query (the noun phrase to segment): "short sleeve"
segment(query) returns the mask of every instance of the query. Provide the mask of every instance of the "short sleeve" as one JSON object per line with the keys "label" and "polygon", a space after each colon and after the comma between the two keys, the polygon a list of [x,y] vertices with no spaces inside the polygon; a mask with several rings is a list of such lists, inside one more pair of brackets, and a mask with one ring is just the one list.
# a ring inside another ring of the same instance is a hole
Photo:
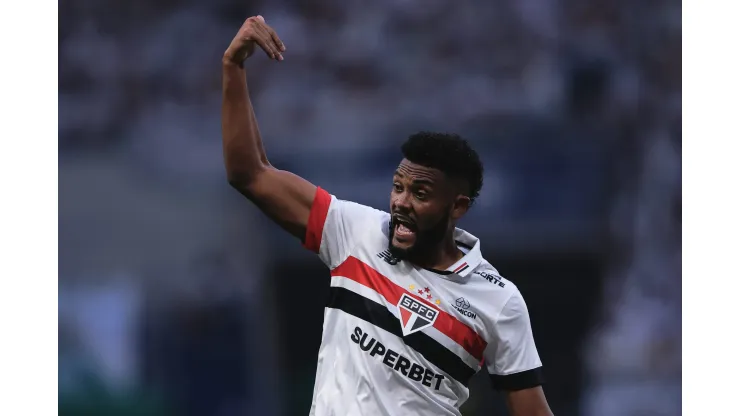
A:
{"label": "short sleeve", "polygon": [[381,212],[373,208],[352,202],[341,200],[330,194],[318,186],[309,217],[304,242],[304,247],[319,255],[320,259],[331,269],[335,268],[347,259],[357,242],[361,240],[372,226],[379,226]]}
{"label": "short sleeve", "polygon": [[494,386],[498,390],[507,390],[512,391],[535,387],[544,383],[544,377],[542,371],[542,365],[535,344],[527,308],[523,298],[517,289],[509,299],[501,311],[495,324],[494,333],[495,339],[490,342],[484,354],[487,368]]}

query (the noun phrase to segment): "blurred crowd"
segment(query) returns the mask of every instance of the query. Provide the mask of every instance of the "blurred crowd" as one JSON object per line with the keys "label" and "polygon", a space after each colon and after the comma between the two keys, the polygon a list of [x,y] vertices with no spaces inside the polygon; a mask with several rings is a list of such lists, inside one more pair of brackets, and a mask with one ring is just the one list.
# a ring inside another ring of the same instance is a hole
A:
{"label": "blurred crowd", "polygon": [[[281,368],[268,288],[272,264],[304,255],[225,185],[220,140],[220,57],[244,18],[261,13],[286,43],[285,61],[277,64],[258,55],[247,64],[251,92],[271,163],[305,176],[343,198],[386,208],[389,176],[404,137],[418,130],[454,131],[466,136],[480,152],[487,170],[480,204],[465,223],[491,247],[505,251],[582,249],[602,234],[606,270],[593,332],[583,342],[583,370],[588,381],[578,408],[583,415],[680,415],[681,245],[681,2],[663,0],[496,0],[475,3],[434,0],[313,0],[307,1],[65,0],[60,3],[59,58],[59,322],[59,394],[71,408],[93,402],[91,396],[148,406],[146,410],[120,410],[126,414],[156,414],[171,405],[172,397],[187,397],[189,415],[281,414],[280,386],[292,382]],[[213,351],[204,338],[234,349]]]}

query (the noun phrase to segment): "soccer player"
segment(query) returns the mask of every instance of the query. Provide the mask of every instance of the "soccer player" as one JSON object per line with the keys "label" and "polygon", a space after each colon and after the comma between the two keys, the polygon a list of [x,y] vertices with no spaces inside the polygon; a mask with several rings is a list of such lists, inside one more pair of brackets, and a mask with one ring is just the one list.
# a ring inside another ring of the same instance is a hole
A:
{"label": "soccer player", "polygon": [[343,200],[293,174],[273,167],[266,157],[248,93],[244,63],[258,45],[271,58],[282,62],[286,47],[262,16],[248,17],[224,54],[222,124],[225,165],[229,183],[290,234],[300,239],[306,248],[315,252],[331,271],[330,298],[327,304],[310,416],[391,415],[459,415],[459,408],[468,397],[468,380],[479,370],[489,371],[494,387],[506,392],[506,402],[513,416],[552,415],[542,389],[541,363],[533,338],[527,308],[520,292],[482,257],[479,239],[454,226],[472,205],[482,186],[482,167],[478,156],[466,141],[455,135],[422,132],[413,135],[402,145],[403,158],[390,179],[390,213]]}

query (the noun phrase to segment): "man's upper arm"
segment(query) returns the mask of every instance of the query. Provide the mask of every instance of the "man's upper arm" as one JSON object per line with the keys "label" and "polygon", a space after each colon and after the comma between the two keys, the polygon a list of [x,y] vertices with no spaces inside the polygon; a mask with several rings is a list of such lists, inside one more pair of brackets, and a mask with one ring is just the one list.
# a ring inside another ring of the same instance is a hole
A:
{"label": "man's upper arm", "polygon": [[485,352],[485,362],[494,387],[498,390],[505,391],[510,412],[514,416],[535,416],[551,414],[541,386],[544,382],[544,377],[542,373],[542,365],[535,344],[526,303],[518,290],[515,290],[502,309],[494,325],[493,331],[495,339],[491,342]]}
{"label": "man's upper arm", "polygon": [[339,199],[319,187],[316,192],[309,217],[303,246],[319,255],[320,259],[331,269],[335,268],[348,258],[356,244],[364,238],[368,238],[367,233],[375,227],[379,228],[382,222],[381,217],[384,213],[367,206]]}
{"label": "man's upper arm", "polygon": [[531,328],[528,311],[524,300],[518,290],[515,290],[502,309],[493,327],[494,339],[489,345],[485,352],[485,361],[495,389],[510,391],[520,390],[541,385],[544,381],[541,369],[542,365],[535,344]]}
{"label": "man's upper arm", "polygon": [[553,416],[552,411],[550,409],[541,386],[534,387],[520,390],[506,392],[506,401],[510,416]]}
{"label": "man's upper arm", "polygon": [[304,247],[316,253],[326,265],[333,269],[348,257],[356,241],[363,237],[364,231],[373,226],[380,226],[380,216],[382,212],[363,205],[338,199],[319,187],[292,173],[268,167],[255,178],[249,186],[239,190],[270,218],[288,232],[302,241]]}
{"label": "man's upper arm", "polygon": [[234,184],[232,185],[244,195],[272,220],[292,235],[304,241],[312,205],[318,188],[306,180],[292,173],[268,166],[261,171],[248,185]]}

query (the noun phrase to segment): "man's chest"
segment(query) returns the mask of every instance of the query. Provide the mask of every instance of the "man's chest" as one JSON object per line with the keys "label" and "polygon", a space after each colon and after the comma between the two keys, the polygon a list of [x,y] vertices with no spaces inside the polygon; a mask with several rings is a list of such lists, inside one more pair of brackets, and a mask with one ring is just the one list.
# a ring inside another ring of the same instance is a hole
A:
{"label": "man's chest", "polygon": [[455,281],[396,259],[384,248],[375,251],[357,252],[332,272],[333,276],[346,282],[356,292],[385,306],[394,317],[404,337],[420,332],[451,340],[476,356],[480,356],[489,336],[489,313],[483,308],[484,304],[479,299],[479,288],[467,278]]}
{"label": "man's chest", "polygon": [[474,305],[465,296],[466,288],[447,287],[449,282],[416,270],[405,262],[397,262],[382,251],[371,256],[353,255],[332,271],[332,292],[335,306],[329,306],[346,312],[354,325],[358,318],[365,323],[358,326],[363,334],[377,338],[392,336],[392,341],[385,340],[384,345],[392,345],[421,364],[427,361],[462,383],[466,383],[470,376],[479,369],[487,343],[487,331],[483,316],[476,312]]}

